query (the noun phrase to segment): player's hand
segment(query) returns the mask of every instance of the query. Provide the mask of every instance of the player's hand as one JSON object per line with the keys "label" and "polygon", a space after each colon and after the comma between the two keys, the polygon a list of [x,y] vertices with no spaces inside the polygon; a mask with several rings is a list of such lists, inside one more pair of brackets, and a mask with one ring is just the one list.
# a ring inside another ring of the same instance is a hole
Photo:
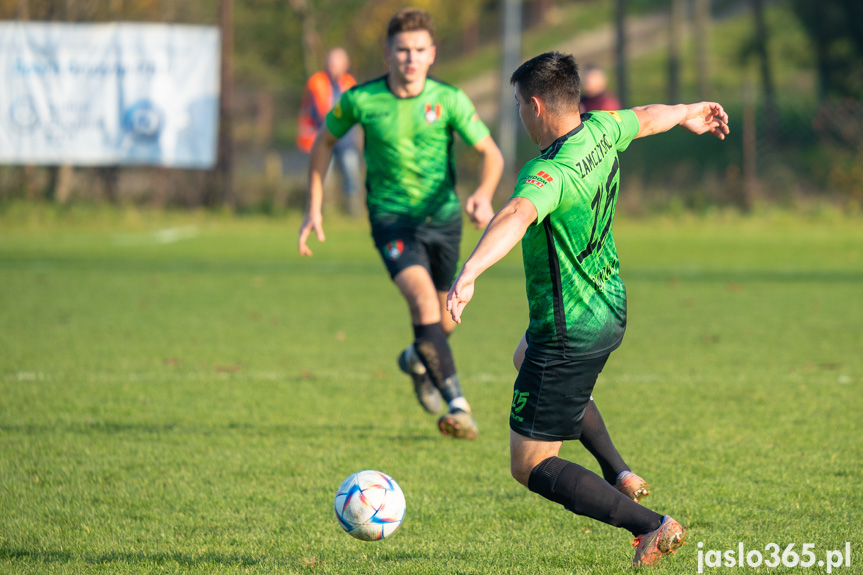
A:
{"label": "player's hand", "polygon": [[457,324],[461,324],[461,314],[467,304],[472,298],[474,291],[474,280],[466,281],[461,273],[447,295],[446,304],[446,308],[451,314],[452,318]]}
{"label": "player's hand", "polygon": [[680,125],[685,129],[696,134],[711,133],[720,140],[724,140],[725,136],[730,132],[728,125],[729,118],[726,112],[720,104],[713,102],[702,102],[688,105],[686,118]]}
{"label": "player's hand", "polygon": [[466,199],[465,210],[474,226],[478,230],[484,228],[494,216],[494,212],[491,201],[475,194]]}
{"label": "player's hand", "polygon": [[311,232],[314,231],[319,242],[325,242],[325,237],[322,225],[322,217],[320,213],[314,215],[307,213],[301,226],[299,232],[298,249],[301,256],[312,256],[312,252],[307,245],[308,238]]}

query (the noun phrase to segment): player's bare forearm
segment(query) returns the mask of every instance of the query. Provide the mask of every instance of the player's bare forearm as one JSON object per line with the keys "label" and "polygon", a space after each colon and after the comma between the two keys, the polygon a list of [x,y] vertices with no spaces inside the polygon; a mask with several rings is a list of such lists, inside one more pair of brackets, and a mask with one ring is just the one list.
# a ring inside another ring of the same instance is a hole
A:
{"label": "player's bare forearm", "polygon": [[536,219],[537,213],[533,203],[524,198],[517,197],[511,199],[494,217],[475,248],[463,267],[462,273],[467,278],[474,279],[509,253],[514,246],[521,240],[528,228]]}
{"label": "player's bare forearm", "polygon": [[657,104],[632,108],[639,120],[639,131],[635,138],[644,137],[665,132],[678,125],[695,134],[711,133],[721,140],[729,133],[728,122],[728,115],[720,104],[713,102],[701,102],[687,105],[682,104],[670,106]]}
{"label": "player's bare forearm", "polygon": [[307,212],[311,214],[321,214],[324,179],[329,168],[333,153],[333,149],[337,140],[325,126],[321,130],[316,138],[310,153],[308,177],[308,186],[309,194]]}
{"label": "player's bare forearm", "polygon": [[473,296],[475,281],[483,272],[504,257],[521,239],[528,228],[537,218],[537,213],[532,201],[517,197],[511,199],[494,217],[471,255],[466,262],[447,296],[446,306],[456,323],[461,323],[461,315],[464,308]]}
{"label": "player's bare forearm", "polygon": [[503,172],[504,164],[502,153],[490,135],[488,135],[473,147],[482,155],[482,165],[479,184],[474,195],[491,202]]}
{"label": "player's bare forearm", "polygon": [[466,201],[464,208],[477,230],[484,228],[495,214],[491,202],[503,171],[503,156],[491,136],[486,136],[473,147],[482,157],[482,168],[480,172],[479,185],[476,190]]}
{"label": "player's bare forearm", "polygon": [[670,105],[655,104],[632,108],[639,120],[639,131],[635,138],[639,138],[665,132],[684,121],[686,114],[686,106],[682,104],[678,105]]}
{"label": "player's bare forearm", "polygon": [[301,255],[311,256],[312,252],[307,243],[310,232],[315,232],[318,241],[325,242],[322,221],[323,182],[331,160],[334,146],[337,139],[324,127],[319,133],[312,147],[309,164],[308,183],[308,202],[306,214],[300,228],[298,242],[298,250]]}

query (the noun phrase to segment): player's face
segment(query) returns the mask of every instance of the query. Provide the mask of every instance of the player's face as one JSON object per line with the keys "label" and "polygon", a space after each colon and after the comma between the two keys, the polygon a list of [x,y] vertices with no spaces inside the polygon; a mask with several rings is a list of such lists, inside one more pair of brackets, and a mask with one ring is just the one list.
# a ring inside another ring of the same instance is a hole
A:
{"label": "player's face", "polygon": [[427,30],[419,30],[415,31],[402,32],[393,36],[385,51],[387,61],[391,71],[402,84],[412,84],[416,82],[422,82],[426,79],[429,69],[435,60],[436,50],[431,36]]}
{"label": "player's face", "polygon": [[514,92],[516,104],[520,118],[532,141],[538,144],[539,139],[538,132],[538,122],[532,102],[524,100],[521,95],[516,84]]}

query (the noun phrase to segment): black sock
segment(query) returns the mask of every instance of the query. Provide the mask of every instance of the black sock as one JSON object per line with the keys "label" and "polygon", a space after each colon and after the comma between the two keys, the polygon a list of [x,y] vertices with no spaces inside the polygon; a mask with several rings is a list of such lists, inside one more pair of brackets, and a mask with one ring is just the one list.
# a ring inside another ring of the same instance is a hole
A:
{"label": "black sock", "polygon": [[612,487],[596,474],[574,463],[555,457],[551,457],[544,460],[533,469],[529,478],[529,489],[579,515],[590,517],[616,527],[627,529],[636,536],[655,530],[661,525],[662,516],[636,503]]}
{"label": "black sock", "polygon": [[448,403],[453,399],[463,396],[456,372],[452,353],[447,341],[447,336],[439,322],[438,322],[433,324],[419,325],[413,325],[415,338],[414,348],[426,368],[432,382],[441,393],[443,399]]}
{"label": "black sock", "polygon": [[593,400],[590,400],[584,414],[582,430],[580,440],[586,449],[595,457],[601,468],[604,479],[611,485],[615,485],[617,476],[621,472],[629,469],[612,442],[600,413]]}

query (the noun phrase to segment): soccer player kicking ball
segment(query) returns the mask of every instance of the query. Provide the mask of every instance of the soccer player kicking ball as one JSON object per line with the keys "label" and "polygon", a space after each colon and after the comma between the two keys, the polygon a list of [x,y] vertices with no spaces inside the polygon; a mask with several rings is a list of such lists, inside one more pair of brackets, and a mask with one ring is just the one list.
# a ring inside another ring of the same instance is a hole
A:
{"label": "soccer player kicking ball", "polygon": [[521,121],[542,153],[521,168],[512,198],[493,218],[449,293],[446,304],[455,322],[460,323],[463,309],[472,298],[477,277],[522,241],[530,315],[525,354],[515,384],[510,419],[511,472],[516,480],[538,494],[574,512],[633,532],[636,549],[632,565],[651,565],[683,544],[686,530],[675,520],[639,505],[593,472],[557,456],[564,440],[579,439],[593,387],[611,352],[620,345],[626,325],[626,298],[611,226],[619,187],[619,155],[633,139],[664,132],[678,125],[695,134],[711,133],[721,140],[729,133],[728,116],[720,104],[709,102],[675,106],[653,105],[626,110],[579,115],[580,78],[574,57],[551,51],[523,63],[511,77]]}
{"label": "soccer player kicking ball", "polygon": [[481,155],[483,161],[478,188],[466,201],[465,210],[478,229],[485,226],[495,213],[490,203],[504,167],[501,153],[463,91],[428,77],[428,72],[436,57],[432,19],[426,12],[407,8],[395,14],[388,24],[385,57],[390,69],[386,75],[346,91],[327,116],[310,152],[308,211],[299,231],[299,254],[312,255],[306,241],[313,230],[319,241],[324,241],[321,212],[323,183],[336,141],[358,122],[363,127],[365,143],[367,202],[373,240],[390,275],[408,304],[415,340],[398,358],[399,367],[412,377],[418,401],[431,414],[441,410],[441,398],[447,403],[447,411],[437,422],[442,433],[455,438],[476,439],[479,431],[460,385],[447,337],[456,326],[444,309],[446,295],[457,270],[462,229],[461,206],[455,190],[454,132]]}

